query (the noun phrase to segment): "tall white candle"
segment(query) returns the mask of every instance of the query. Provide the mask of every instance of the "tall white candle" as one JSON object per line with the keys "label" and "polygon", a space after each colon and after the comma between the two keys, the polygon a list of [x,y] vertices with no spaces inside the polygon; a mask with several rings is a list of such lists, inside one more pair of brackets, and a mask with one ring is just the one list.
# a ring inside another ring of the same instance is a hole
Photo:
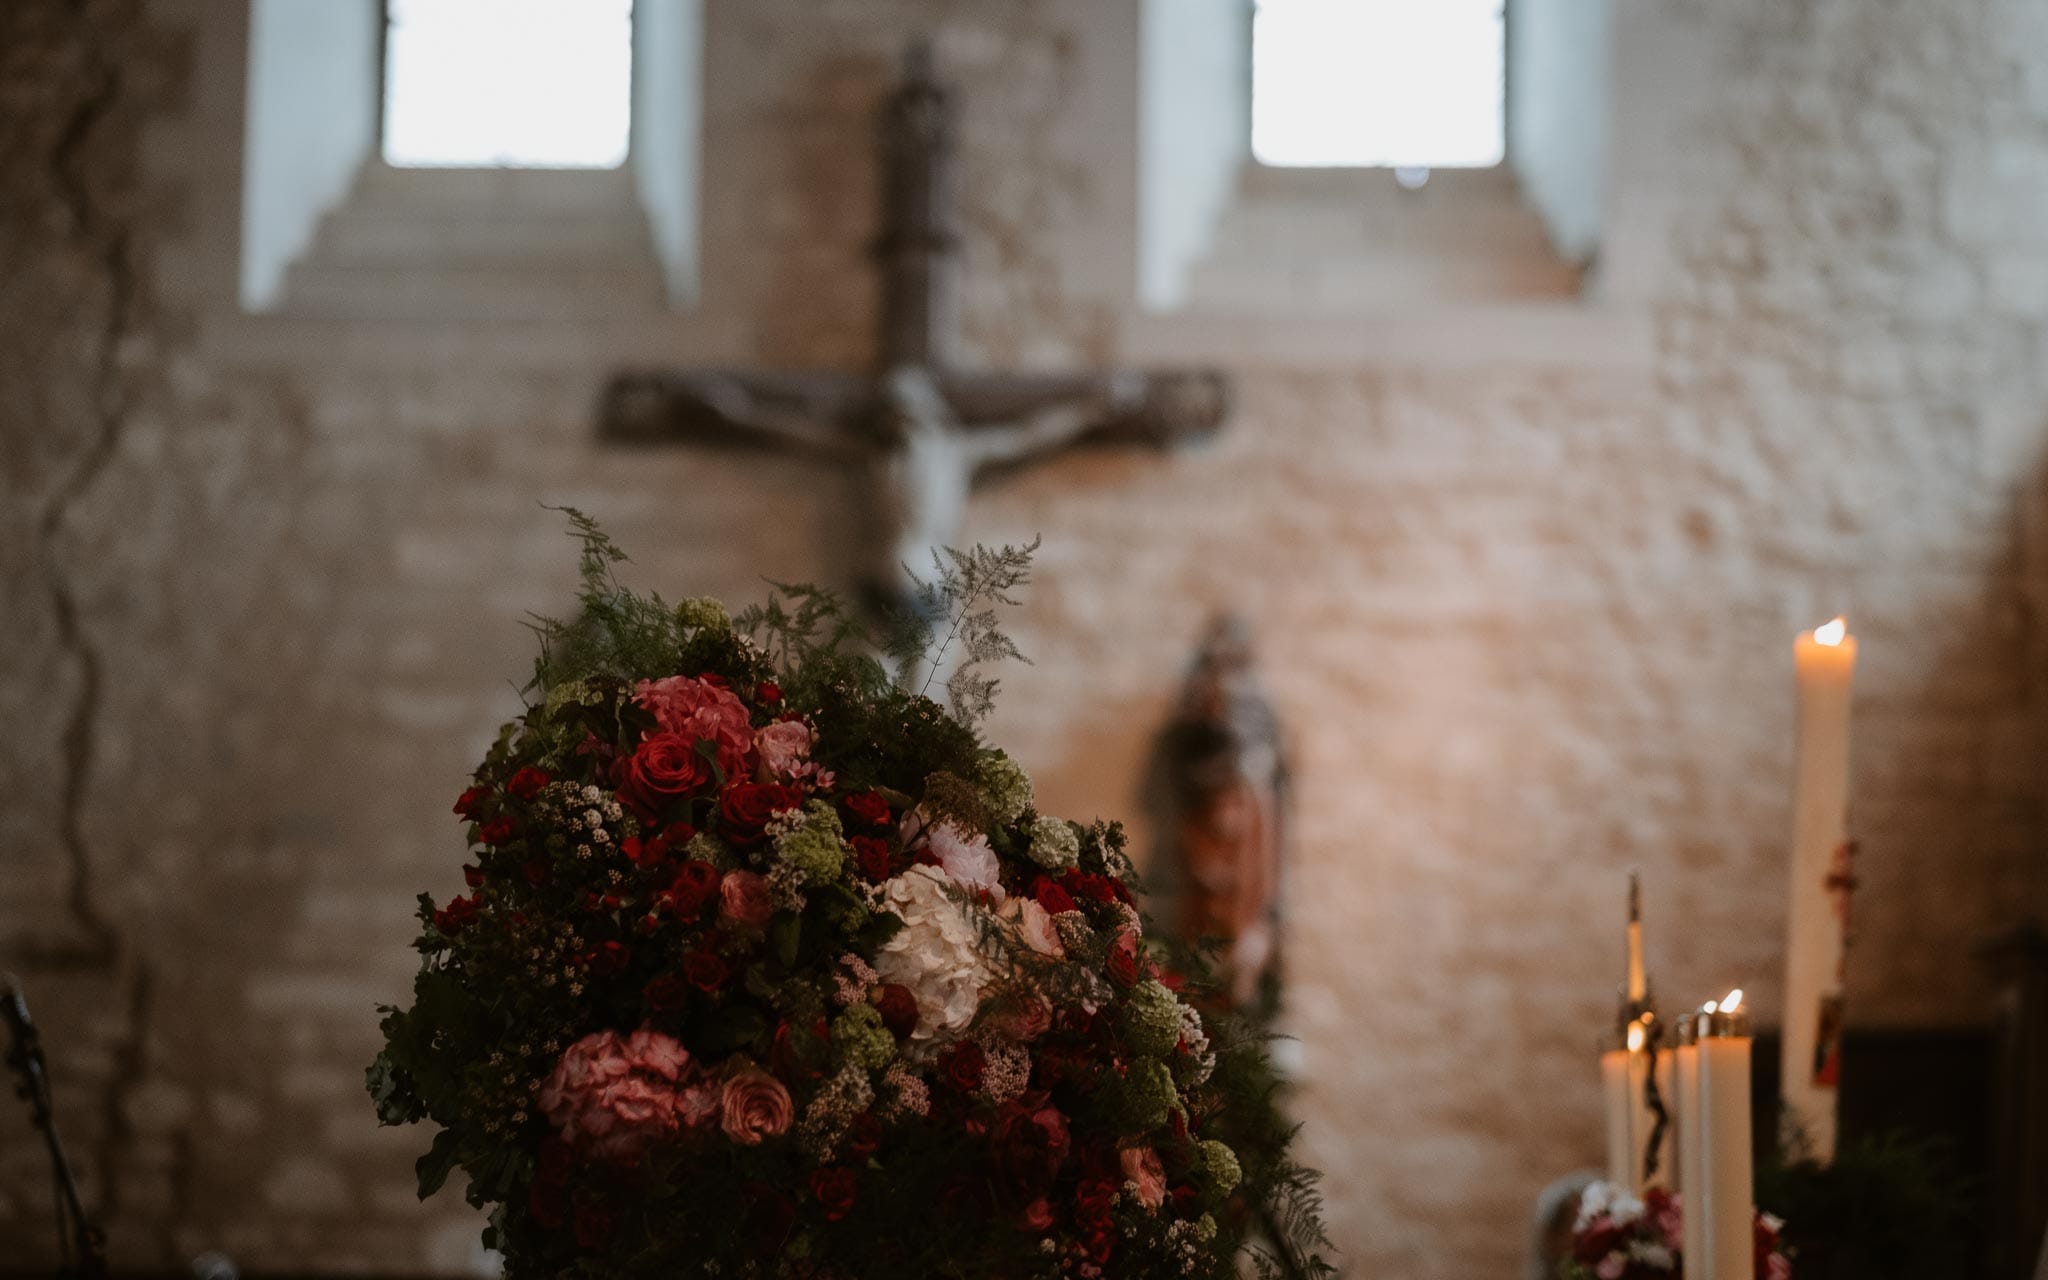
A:
{"label": "tall white candle", "polygon": [[1647,1102],[1645,1086],[1650,1072],[1646,1027],[1640,1020],[1628,1023],[1622,1048],[1611,1048],[1602,1053],[1601,1058],[1607,1161],[1607,1180],[1638,1195],[1646,1189],[1645,1164],[1648,1143],[1654,1131],[1654,1115]]}
{"label": "tall white candle", "polygon": [[1640,1197],[1649,1185],[1647,1167],[1650,1141],[1654,1131],[1654,1114],[1650,1109],[1647,1096],[1650,1073],[1650,1057],[1646,1045],[1647,1027],[1642,1021],[1631,1023],[1628,1033],[1629,1120],[1630,1126],[1629,1166],[1630,1179],[1625,1185]]}
{"label": "tall white candle", "polygon": [[1795,639],[1795,656],[1798,696],[1798,728],[1781,1069],[1782,1092],[1790,1117],[1805,1135],[1811,1155],[1826,1163],[1835,1150],[1841,999],[1852,847],[1848,842],[1848,795],[1851,691],[1858,644],[1839,618]]}
{"label": "tall white candle", "polygon": [[1603,1093],[1603,1109],[1605,1125],[1607,1181],[1623,1188],[1632,1188],[1634,1184],[1630,1155],[1631,1131],[1629,1054],[1625,1049],[1617,1048],[1603,1052],[1600,1059]]}
{"label": "tall white candle", "polygon": [[1746,1012],[1740,1009],[1741,992],[1735,991],[1704,1023],[1696,1047],[1701,1128],[1705,1149],[1703,1154],[1705,1199],[1695,1214],[1688,1205],[1685,1228],[1688,1280],[1754,1280],[1753,1153],[1751,1143],[1750,1040]]}
{"label": "tall white candle", "polygon": [[1704,1194],[1704,1176],[1700,1165],[1704,1144],[1701,1139],[1697,1062],[1698,1049],[1694,1040],[1696,1017],[1681,1018],[1677,1043],[1671,1052],[1674,1088],[1668,1105],[1675,1123],[1676,1154],[1673,1160],[1674,1189],[1678,1192],[1687,1221],[1698,1221],[1693,1215],[1695,1197]]}

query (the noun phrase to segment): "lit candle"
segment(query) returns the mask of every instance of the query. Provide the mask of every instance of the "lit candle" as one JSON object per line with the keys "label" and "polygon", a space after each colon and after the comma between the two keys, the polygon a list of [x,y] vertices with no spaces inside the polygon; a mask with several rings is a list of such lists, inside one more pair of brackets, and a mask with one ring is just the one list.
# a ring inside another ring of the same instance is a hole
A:
{"label": "lit candle", "polygon": [[1835,1150],[1841,999],[1853,847],[1848,838],[1848,795],[1851,689],[1858,644],[1840,617],[1800,636],[1795,641],[1798,712],[1796,771],[1781,1068],[1782,1092],[1789,1115],[1806,1137],[1810,1153],[1825,1164]]}
{"label": "lit candle", "polygon": [[1624,1045],[1607,1049],[1600,1056],[1605,1122],[1607,1181],[1623,1188],[1632,1188],[1634,1184],[1631,1156],[1630,1055]]}
{"label": "lit candle", "polygon": [[1741,1007],[1742,993],[1738,988],[1700,1021],[1696,1062],[1698,1082],[1704,1201],[1696,1194],[1684,1217],[1688,1280],[1754,1280],[1754,1176],[1751,1140],[1750,1039],[1747,1012]]}
{"label": "lit candle", "polygon": [[1649,1075],[1648,1028],[1643,1020],[1630,1021],[1619,1039],[1600,1056],[1606,1126],[1607,1180],[1638,1195],[1646,1188],[1645,1166],[1648,1144],[1654,1131],[1655,1117],[1648,1104],[1646,1086]]}
{"label": "lit candle", "polygon": [[1670,1052],[1674,1087],[1668,1104],[1675,1121],[1674,1189],[1678,1192],[1688,1220],[1697,1221],[1692,1215],[1694,1198],[1704,1193],[1704,1177],[1699,1164],[1705,1144],[1701,1141],[1696,1041],[1697,1014],[1681,1018],[1678,1023],[1676,1043]]}

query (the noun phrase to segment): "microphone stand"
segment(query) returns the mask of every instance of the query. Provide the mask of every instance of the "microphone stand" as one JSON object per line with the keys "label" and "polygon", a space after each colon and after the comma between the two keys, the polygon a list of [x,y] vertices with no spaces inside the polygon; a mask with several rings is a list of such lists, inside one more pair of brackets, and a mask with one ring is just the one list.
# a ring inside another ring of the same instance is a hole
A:
{"label": "microphone stand", "polygon": [[69,1161],[56,1128],[46,1067],[38,1034],[17,981],[8,975],[0,977],[0,1016],[7,1024],[11,1039],[6,1061],[17,1077],[16,1094],[29,1105],[33,1126],[42,1134],[49,1153],[55,1185],[61,1275],[74,1280],[104,1280],[107,1274],[104,1236],[85,1211]]}

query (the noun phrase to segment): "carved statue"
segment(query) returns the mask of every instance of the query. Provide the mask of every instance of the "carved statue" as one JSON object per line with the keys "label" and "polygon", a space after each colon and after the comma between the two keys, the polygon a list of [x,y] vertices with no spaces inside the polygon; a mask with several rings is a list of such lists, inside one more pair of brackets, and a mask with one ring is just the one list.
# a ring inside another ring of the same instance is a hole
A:
{"label": "carved statue", "polygon": [[1157,834],[1153,874],[1175,900],[1175,927],[1188,939],[1215,938],[1223,944],[1218,971],[1233,1007],[1270,1018],[1279,1004],[1281,888],[1289,774],[1277,717],[1257,681],[1247,626],[1228,616],[1214,622],[1185,683],[1178,711],[1157,738],[1148,775],[1147,798]]}

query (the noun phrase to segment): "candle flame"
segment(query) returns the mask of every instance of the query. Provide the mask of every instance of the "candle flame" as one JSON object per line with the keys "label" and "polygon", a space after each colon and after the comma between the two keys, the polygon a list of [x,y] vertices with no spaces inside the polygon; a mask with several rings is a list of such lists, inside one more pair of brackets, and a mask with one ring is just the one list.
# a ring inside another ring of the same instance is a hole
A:
{"label": "candle flame", "polygon": [[1630,1052],[1638,1052],[1643,1049],[1645,1038],[1644,1026],[1640,1022],[1630,1023],[1627,1035],[1627,1046]]}
{"label": "candle flame", "polygon": [[1733,1013],[1741,1003],[1744,992],[1738,988],[1731,991],[1720,1003],[1719,1011],[1725,1013]]}
{"label": "candle flame", "polygon": [[1839,646],[1847,634],[1846,620],[1839,616],[1815,629],[1812,634],[1816,643],[1830,647]]}
{"label": "candle flame", "polygon": [[1703,1012],[1710,1014],[1717,1012],[1719,1007],[1719,1002],[1712,1000],[1708,1000],[1703,1007]]}

